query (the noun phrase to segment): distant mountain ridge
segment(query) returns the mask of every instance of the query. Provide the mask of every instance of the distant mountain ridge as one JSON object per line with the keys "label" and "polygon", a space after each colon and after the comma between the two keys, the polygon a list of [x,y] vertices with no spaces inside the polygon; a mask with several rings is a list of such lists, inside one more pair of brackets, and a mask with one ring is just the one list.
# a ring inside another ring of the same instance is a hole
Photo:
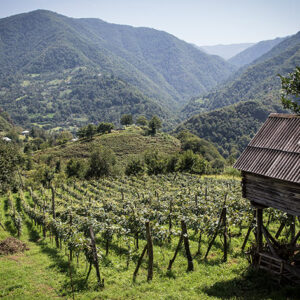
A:
{"label": "distant mountain ridge", "polygon": [[202,46],[198,46],[199,48],[209,54],[216,55],[220,56],[226,60],[228,60],[246,49],[254,45],[254,43],[240,43],[236,44],[232,44],[224,45],[220,44],[218,45]]}
{"label": "distant mountain ridge", "polygon": [[139,89],[148,96],[159,100],[170,108],[179,106],[192,96],[201,93],[206,92],[228,77],[236,69],[231,65],[219,57],[208,55],[189,44],[165,32],[147,28],[135,28],[130,26],[111,24],[98,19],[73,19],[46,10],[40,10],[5,18],[0,20],[0,50],[2,54],[0,58],[0,72],[4,75],[17,72],[25,74],[32,73],[57,72],[82,66],[96,68],[103,72],[111,73]]}
{"label": "distant mountain ridge", "polygon": [[203,96],[193,98],[182,111],[187,117],[200,112],[209,111],[229,105],[242,101],[255,100],[263,101],[265,99],[273,98],[274,101],[279,100],[280,81],[277,74],[285,75],[288,73],[293,71],[297,65],[300,65],[300,32],[283,40],[269,51],[254,61],[240,73],[238,72],[232,81],[228,81],[225,85]]}
{"label": "distant mountain ridge", "polygon": [[278,38],[270,40],[262,41],[258,43],[257,43],[241,52],[229,59],[228,62],[232,63],[238,67],[242,67],[243,66],[251,63],[269,51],[275,46],[284,40],[287,37],[282,37],[284,38]]}

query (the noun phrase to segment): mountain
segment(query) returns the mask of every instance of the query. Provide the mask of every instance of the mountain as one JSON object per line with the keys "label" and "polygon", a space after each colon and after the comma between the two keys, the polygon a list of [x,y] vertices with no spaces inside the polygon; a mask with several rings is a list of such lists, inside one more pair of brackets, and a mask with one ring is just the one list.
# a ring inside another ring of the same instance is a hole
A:
{"label": "mountain", "polygon": [[233,57],[239,53],[250,47],[254,45],[254,43],[242,43],[238,44],[230,44],[226,45],[218,44],[220,45],[202,46],[197,46],[203,51],[204,51],[209,54],[216,55],[217,55],[227,60]]}
{"label": "mountain", "polygon": [[54,72],[39,74],[34,74],[20,75],[11,79],[7,78],[10,82],[9,87],[2,88],[3,94],[0,94],[0,100],[4,109],[10,112],[11,117],[19,124],[24,126],[39,125],[46,129],[54,128],[58,129],[63,128],[69,129],[73,131],[74,127],[80,127],[88,123],[97,123],[101,121],[118,123],[122,114],[131,114],[135,117],[139,115],[145,115],[148,119],[157,114],[161,119],[165,121],[166,128],[172,119],[171,114],[156,101],[146,96],[134,87],[120,79],[112,75],[98,73],[88,68],[80,67],[76,69],[69,69],[58,73]]}
{"label": "mountain", "polygon": [[285,75],[290,72],[294,71],[295,67],[300,64],[300,32],[285,39],[274,47],[269,51],[254,61],[240,74],[233,80],[228,82],[220,88],[202,97],[195,97],[190,102],[181,112],[187,117],[200,112],[209,111],[242,101],[272,99],[276,102],[279,101],[280,95],[280,80],[277,74]]}
{"label": "mountain", "polygon": [[235,157],[240,154],[271,112],[283,112],[281,105],[270,99],[262,101],[258,100],[254,101],[248,101],[228,106],[208,112],[192,116],[187,120],[177,127],[176,132],[179,132],[183,130],[188,130],[199,137],[209,141],[215,144],[221,154],[225,157],[232,155]]}
{"label": "mountain", "polygon": [[253,45],[253,46],[249,47],[243,51],[237,54],[228,60],[231,63],[237,66],[237,67],[241,67],[245,65],[249,64],[261,56],[269,51],[275,46],[281,42],[285,39],[285,37],[283,38],[278,38],[270,40],[262,41]]}
{"label": "mountain", "polygon": [[[158,102],[162,106],[173,112],[185,103],[192,96],[206,92],[228,77],[236,68],[219,57],[208,55],[193,46],[165,32],[147,28],[135,28],[130,26],[111,24],[98,19],[79,19],[69,18],[46,10],[38,10],[32,12],[9,17],[0,20],[0,87],[10,90],[15,88],[11,85],[12,80],[8,81],[8,76],[13,77],[27,77],[33,74],[41,75],[50,73],[54,80],[59,77],[65,70],[73,70],[80,67],[86,67],[95,74],[111,74],[135,88],[139,89],[142,93]],[[2,90],[0,106],[7,97],[12,101],[18,101],[8,92]],[[20,111],[19,116],[23,117],[25,113]],[[33,97],[30,101],[40,100]],[[36,83],[37,90],[41,90],[41,85],[39,88]],[[12,117],[17,120],[15,112]],[[10,114],[10,106],[7,110]],[[52,113],[58,113],[55,109]],[[72,97],[69,101],[73,101]]]}

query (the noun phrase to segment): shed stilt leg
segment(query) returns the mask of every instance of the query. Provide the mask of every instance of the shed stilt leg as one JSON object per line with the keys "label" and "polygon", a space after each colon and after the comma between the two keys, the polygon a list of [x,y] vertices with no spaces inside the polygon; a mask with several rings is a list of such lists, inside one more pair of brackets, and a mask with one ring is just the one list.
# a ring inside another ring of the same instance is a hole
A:
{"label": "shed stilt leg", "polygon": [[259,208],[256,208],[256,212],[257,228],[256,232],[257,234],[257,240],[258,252],[261,252],[262,250],[262,234],[263,216],[263,209]]}

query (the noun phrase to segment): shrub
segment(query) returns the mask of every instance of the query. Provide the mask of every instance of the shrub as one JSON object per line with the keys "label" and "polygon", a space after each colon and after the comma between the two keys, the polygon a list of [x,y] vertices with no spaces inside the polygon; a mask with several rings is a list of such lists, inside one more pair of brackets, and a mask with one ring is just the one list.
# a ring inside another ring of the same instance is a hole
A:
{"label": "shrub", "polygon": [[139,159],[132,159],[127,165],[125,171],[125,173],[127,176],[132,175],[136,175],[143,174],[145,170],[145,166],[143,161],[142,160],[138,158]]}

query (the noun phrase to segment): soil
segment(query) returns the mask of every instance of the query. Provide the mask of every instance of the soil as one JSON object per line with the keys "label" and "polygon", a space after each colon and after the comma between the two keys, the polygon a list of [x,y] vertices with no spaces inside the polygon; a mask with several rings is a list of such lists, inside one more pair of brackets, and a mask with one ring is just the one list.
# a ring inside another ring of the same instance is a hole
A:
{"label": "soil", "polygon": [[17,239],[13,237],[9,237],[4,240],[0,242],[0,255],[6,255],[13,254],[19,252],[24,252],[25,250],[29,250],[29,249],[26,244]]}

